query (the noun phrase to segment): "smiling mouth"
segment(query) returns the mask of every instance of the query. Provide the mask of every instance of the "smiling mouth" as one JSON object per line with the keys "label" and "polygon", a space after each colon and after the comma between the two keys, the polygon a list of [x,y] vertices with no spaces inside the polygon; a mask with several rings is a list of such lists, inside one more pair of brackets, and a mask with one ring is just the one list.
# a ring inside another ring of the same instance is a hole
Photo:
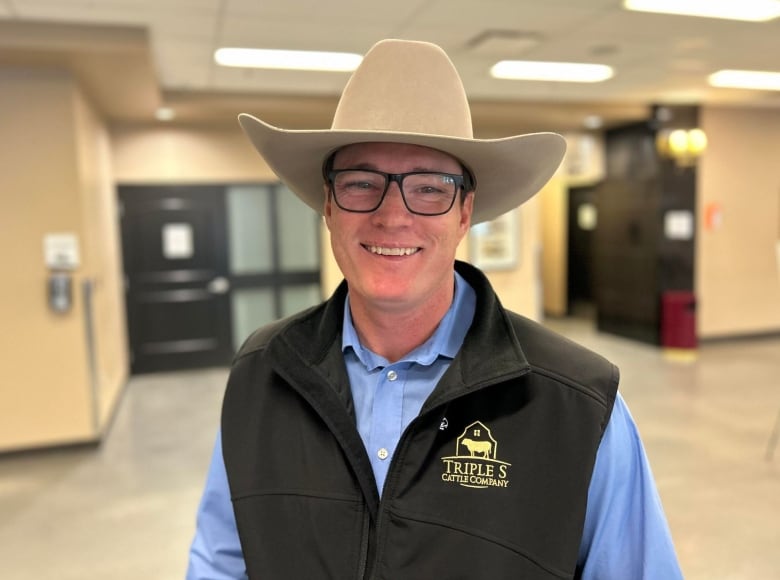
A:
{"label": "smiling mouth", "polygon": [[401,247],[387,247],[363,245],[365,249],[374,254],[385,256],[409,256],[415,254],[420,251],[421,248],[417,247],[409,247],[405,248]]}

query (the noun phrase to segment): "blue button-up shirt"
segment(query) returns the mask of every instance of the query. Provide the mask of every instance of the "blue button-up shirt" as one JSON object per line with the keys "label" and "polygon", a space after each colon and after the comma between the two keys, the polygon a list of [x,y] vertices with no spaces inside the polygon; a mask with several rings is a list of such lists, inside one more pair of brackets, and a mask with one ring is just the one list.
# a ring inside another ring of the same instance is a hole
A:
{"label": "blue button-up shirt", "polygon": [[[585,524],[579,555],[583,580],[673,580],[682,579],[669,531],[645,453],[635,425],[619,393],[598,451],[589,490]],[[381,492],[395,448],[405,428],[415,417],[459,350],[473,319],[476,299],[473,289],[456,273],[455,294],[453,303],[434,333],[426,342],[393,364],[362,346],[351,319],[348,298],[345,310],[342,347],[355,405],[357,427],[370,458],[378,488]],[[233,580],[247,577],[236,526],[218,434],[204,492],[198,513],[196,533],[191,547],[187,579]]]}
{"label": "blue button-up shirt", "polygon": [[357,427],[368,453],[380,494],[396,446],[406,426],[414,419],[459,350],[474,317],[476,297],[472,288],[456,273],[455,294],[453,304],[442,319],[433,335],[424,343],[393,364],[361,345],[351,317],[348,296],[345,306],[342,345],[355,408]]}

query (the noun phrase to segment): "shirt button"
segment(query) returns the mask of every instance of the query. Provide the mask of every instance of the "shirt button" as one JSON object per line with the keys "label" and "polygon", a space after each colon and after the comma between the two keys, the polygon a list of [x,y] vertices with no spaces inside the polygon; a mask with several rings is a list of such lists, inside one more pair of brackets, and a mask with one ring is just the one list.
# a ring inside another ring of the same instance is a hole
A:
{"label": "shirt button", "polygon": [[389,454],[386,448],[380,448],[377,453],[378,456],[380,460],[385,460],[388,456]]}
{"label": "shirt button", "polygon": [[387,377],[389,381],[395,381],[398,377],[397,372],[393,370],[391,370],[387,373]]}

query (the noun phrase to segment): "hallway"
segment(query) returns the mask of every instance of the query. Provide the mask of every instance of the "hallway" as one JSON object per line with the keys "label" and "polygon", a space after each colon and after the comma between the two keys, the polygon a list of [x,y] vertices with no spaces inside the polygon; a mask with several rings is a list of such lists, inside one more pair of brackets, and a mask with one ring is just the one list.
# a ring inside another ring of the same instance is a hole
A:
{"label": "hallway", "polygon": [[[173,580],[183,578],[194,519],[219,418],[220,403],[227,370],[214,370],[137,376],[130,381],[109,434],[103,445],[0,456],[0,576],[5,580],[51,579],[62,580]],[[672,362],[654,347],[595,332],[589,324],[575,319],[549,320],[549,326],[607,356],[622,369],[621,389],[643,436],[670,524],[685,576],[689,580],[775,580],[780,578],[780,448],[773,449],[771,438],[780,416],[780,338],[711,342],[700,348],[698,359],[693,363]]]}

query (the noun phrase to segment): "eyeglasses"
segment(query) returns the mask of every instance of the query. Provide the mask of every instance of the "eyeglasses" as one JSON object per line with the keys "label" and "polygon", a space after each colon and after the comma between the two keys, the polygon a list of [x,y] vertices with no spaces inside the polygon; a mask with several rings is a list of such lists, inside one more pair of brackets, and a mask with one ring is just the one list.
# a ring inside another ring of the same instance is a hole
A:
{"label": "eyeglasses", "polygon": [[397,183],[406,207],[411,213],[426,216],[433,216],[445,214],[452,208],[458,190],[464,187],[464,175],[435,172],[414,172],[394,174],[371,170],[340,169],[328,171],[327,177],[331,185],[336,204],[345,211],[363,213],[369,213],[379,209],[392,181]]}

